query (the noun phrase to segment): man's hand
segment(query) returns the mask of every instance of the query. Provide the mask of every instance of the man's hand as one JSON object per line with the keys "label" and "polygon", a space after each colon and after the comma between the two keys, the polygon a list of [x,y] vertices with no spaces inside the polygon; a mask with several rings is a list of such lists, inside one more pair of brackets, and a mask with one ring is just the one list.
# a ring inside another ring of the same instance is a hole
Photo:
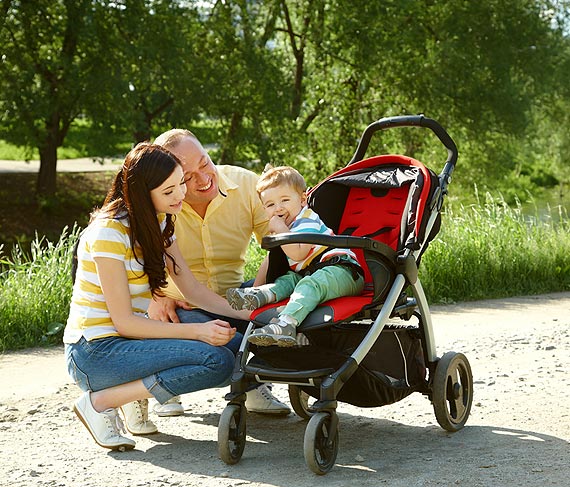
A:
{"label": "man's hand", "polygon": [[153,297],[150,303],[147,313],[149,318],[166,322],[179,323],[180,321],[176,312],[176,308],[182,308],[188,310],[192,307],[184,301],[172,299],[172,298],[164,296],[165,297]]}

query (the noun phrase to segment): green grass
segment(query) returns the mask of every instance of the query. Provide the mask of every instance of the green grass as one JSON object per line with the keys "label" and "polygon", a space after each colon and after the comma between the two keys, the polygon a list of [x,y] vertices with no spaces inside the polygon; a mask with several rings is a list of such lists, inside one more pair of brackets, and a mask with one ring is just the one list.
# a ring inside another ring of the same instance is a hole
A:
{"label": "green grass", "polygon": [[78,235],[78,228],[74,228],[70,233],[66,228],[56,244],[37,237],[32,243],[30,253],[25,252],[18,246],[14,247],[10,258],[5,258],[0,261],[3,270],[0,274],[0,352],[34,346],[61,343],[62,332],[68,313],[72,287],[70,268],[72,247]]}
{"label": "green grass", "polygon": [[523,214],[520,204],[511,209],[502,199],[494,199],[488,195],[483,203],[446,211],[443,216],[442,229],[436,240],[431,243],[422,260],[420,278],[431,303],[441,303],[522,295],[529,295],[570,290],[570,223],[567,215],[562,209],[538,216],[530,216]]}
{"label": "green grass", "polygon": [[246,263],[244,273],[244,281],[247,281],[256,277],[257,272],[260,265],[267,253],[265,250],[263,250],[254,238],[252,238],[249,246],[246,253]]}
{"label": "green grass", "polygon": [[38,159],[37,153],[38,154],[37,150],[32,150],[17,146],[8,142],[4,140],[0,139],[0,160],[29,160]]}
{"label": "green grass", "polygon": [[[484,203],[445,210],[441,231],[423,256],[420,272],[421,281],[431,304],[536,294],[570,290],[570,223],[566,214],[561,211],[537,218],[525,216],[519,207],[511,208],[502,200],[494,200],[489,195]],[[71,232],[65,231],[57,243],[51,243],[42,238],[36,238],[28,254],[16,247],[11,258],[1,261],[4,270],[0,273],[0,352],[10,350],[61,342],[62,330],[67,317],[72,288],[70,274],[71,250],[79,232],[75,227]],[[247,251],[246,280],[254,277],[265,253],[253,239]]]}
{"label": "green grass", "polygon": [[[72,125],[62,147],[58,148],[57,153],[58,159],[70,159],[90,157],[97,158],[112,158],[123,159],[125,155],[131,148],[134,141],[131,134],[124,131],[118,131],[108,127],[94,127],[89,120],[77,119]],[[39,160],[38,148],[17,146],[1,138],[3,134],[0,134],[0,160]],[[193,125],[188,127],[204,144],[213,144],[218,142],[223,135],[219,124],[211,120],[196,121]],[[172,128],[168,127],[157,128],[153,138],[161,132]],[[213,156],[217,150],[212,150]]]}
{"label": "green grass", "polygon": [[[76,119],[73,123],[65,140],[64,146],[57,149],[57,159],[71,159],[88,157],[99,158],[117,158],[122,159],[132,146],[132,141],[128,133],[115,131],[108,127],[98,128],[93,126],[89,120]],[[39,153],[36,147],[25,147],[15,145],[7,140],[2,139],[0,133],[0,160],[39,160]]]}

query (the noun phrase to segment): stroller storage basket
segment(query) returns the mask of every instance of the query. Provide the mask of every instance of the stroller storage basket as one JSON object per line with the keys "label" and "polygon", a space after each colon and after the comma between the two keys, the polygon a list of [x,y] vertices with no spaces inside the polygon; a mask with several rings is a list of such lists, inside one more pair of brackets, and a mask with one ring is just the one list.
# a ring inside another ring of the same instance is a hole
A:
{"label": "stroller storage basket", "polygon": [[[397,402],[419,389],[425,380],[425,366],[420,338],[417,328],[404,328],[386,328],[356,371],[344,385],[337,396],[339,401],[361,407],[377,407]],[[362,341],[369,328],[364,325],[335,325],[310,332],[310,345],[286,350],[273,347],[252,347],[252,351],[271,366],[282,369],[316,369],[325,367],[340,368]],[[317,399],[321,396],[317,387],[301,386],[304,392]]]}

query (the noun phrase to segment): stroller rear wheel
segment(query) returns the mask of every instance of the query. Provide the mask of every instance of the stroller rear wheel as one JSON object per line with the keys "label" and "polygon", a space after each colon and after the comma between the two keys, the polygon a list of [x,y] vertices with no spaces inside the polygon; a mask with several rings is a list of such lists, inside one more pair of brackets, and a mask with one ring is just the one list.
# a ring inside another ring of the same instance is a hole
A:
{"label": "stroller rear wheel", "polygon": [[229,404],[221,414],[218,427],[218,450],[219,456],[226,464],[235,464],[240,460],[244,450],[246,441],[246,417],[247,415],[245,407],[235,404]]}
{"label": "stroller rear wheel", "polygon": [[301,387],[294,385],[289,385],[288,390],[290,402],[291,405],[296,414],[303,419],[307,420],[311,418],[314,413],[309,410],[309,395],[301,389]]}
{"label": "stroller rear wheel", "polygon": [[306,429],[304,439],[304,452],[305,460],[309,468],[315,473],[319,475],[325,474],[331,470],[334,465],[338,451],[338,421],[333,416],[337,413],[319,412],[311,417]]}
{"label": "stroller rear wheel", "polygon": [[463,428],[469,416],[473,398],[473,381],[471,367],[466,357],[462,353],[446,352],[437,364],[433,381],[432,401],[436,418],[440,426],[447,431],[454,432]]}

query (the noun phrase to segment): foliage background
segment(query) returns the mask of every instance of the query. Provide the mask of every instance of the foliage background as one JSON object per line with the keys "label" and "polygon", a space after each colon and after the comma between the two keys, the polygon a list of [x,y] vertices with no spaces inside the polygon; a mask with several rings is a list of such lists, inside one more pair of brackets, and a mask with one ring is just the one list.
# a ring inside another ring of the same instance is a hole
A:
{"label": "foliage background", "polygon": [[[362,131],[372,121],[385,116],[423,113],[439,121],[449,131],[460,149],[460,168],[455,177],[467,199],[476,181],[481,190],[501,191],[508,203],[518,195],[565,187],[570,179],[569,83],[570,55],[568,34],[569,2],[565,0],[483,0],[475,3],[462,0],[388,0],[376,3],[365,0],[36,0],[25,2],[3,0],[0,30],[0,139],[35,150],[42,162],[36,191],[47,195],[56,193],[58,148],[63,147],[75,129],[87,134],[82,155],[121,157],[132,143],[152,138],[165,129],[180,125],[195,130],[205,143],[215,143],[220,149],[214,154],[220,163],[238,163],[259,171],[268,162],[290,164],[302,170],[312,184],[347,163]],[[372,152],[403,152],[437,166],[443,158],[438,144],[426,133],[414,129],[382,134]]]}
{"label": "foliage background", "polygon": [[[570,271],[568,214],[555,206],[568,200],[570,184],[570,0],[478,0],[294,0],[2,0],[0,6],[0,158],[39,158],[41,163],[36,182],[1,183],[0,195],[5,207],[0,210],[0,351],[59,340],[69,301],[68,260],[76,228],[60,234],[64,225],[85,224],[91,208],[101,202],[108,175],[81,180],[57,174],[57,158],[90,157],[122,158],[132,145],[174,127],[190,128],[209,148],[217,163],[242,165],[259,173],[267,162],[296,166],[312,185],[348,162],[366,125],[382,117],[422,113],[442,123],[459,147],[459,158],[441,232],[422,260],[422,282],[431,301],[439,302],[569,290]],[[430,131],[409,128],[382,132],[373,138],[368,154],[405,153],[440,171],[446,153]],[[262,253],[251,245],[247,272],[253,276]],[[1,243],[16,240],[27,244],[10,254]],[[549,203],[532,212],[536,200]]]}

